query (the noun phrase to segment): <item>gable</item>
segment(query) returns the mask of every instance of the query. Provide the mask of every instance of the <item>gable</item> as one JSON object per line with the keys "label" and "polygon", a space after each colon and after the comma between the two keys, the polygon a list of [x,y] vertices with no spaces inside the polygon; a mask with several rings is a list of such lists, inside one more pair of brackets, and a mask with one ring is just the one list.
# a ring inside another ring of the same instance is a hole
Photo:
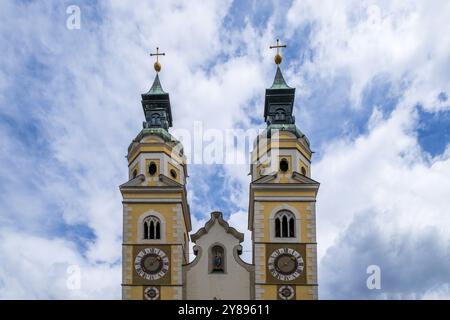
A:
{"label": "gable", "polygon": [[229,234],[236,238],[239,242],[238,243],[242,242],[244,239],[244,234],[239,232],[234,228],[229,226],[229,224],[224,220],[221,212],[212,212],[210,220],[206,223],[204,227],[200,228],[197,232],[191,235],[191,240],[195,243],[200,238],[209,233],[209,232],[216,223],[224,232]]}

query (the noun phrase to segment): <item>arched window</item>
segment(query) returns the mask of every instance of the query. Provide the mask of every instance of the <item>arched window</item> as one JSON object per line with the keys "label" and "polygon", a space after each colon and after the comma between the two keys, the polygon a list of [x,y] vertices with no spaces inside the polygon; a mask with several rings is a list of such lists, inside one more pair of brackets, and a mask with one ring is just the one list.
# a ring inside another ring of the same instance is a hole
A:
{"label": "arched window", "polygon": [[302,165],[301,170],[302,175],[305,175],[306,177],[306,172],[307,174],[305,167],[303,167]]}
{"label": "arched window", "polygon": [[149,166],[149,173],[150,175],[154,175],[155,174],[157,170],[157,166],[156,166],[155,162],[151,162]]}
{"label": "arched window", "polygon": [[289,211],[285,210],[283,210],[278,212],[275,216],[274,225],[275,223],[275,237],[280,238],[295,238],[295,217],[293,213]]}
{"label": "arched window", "polygon": [[286,117],[286,111],[282,108],[278,108],[275,113],[275,120],[282,121],[284,121]]}
{"label": "arched window", "polygon": [[210,273],[224,273],[225,271],[225,253],[224,248],[220,245],[215,245],[210,249],[209,256],[209,267]]}
{"label": "arched window", "polygon": [[145,218],[143,222],[143,226],[144,230],[143,235],[144,235],[144,239],[153,240],[161,239],[161,224],[160,219],[152,215],[150,215]]}
{"label": "arched window", "polygon": [[147,222],[145,220],[144,225],[144,239],[149,239],[149,226]]}
{"label": "arched window", "polygon": [[295,236],[295,220],[292,216],[289,220],[289,237],[290,237],[294,238]]}
{"label": "arched window", "polygon": [[280,164],[280,170],[283,172],[287,172],[289,168],[289,163],[287,159],[283,158],[284,159],[281,159],[279,166]]}
{"label": "arched window", "polygon": [[275,237],[281,237],[281,224],[280,219],[276,218],[278,219],[275,219]]}
{"label": "arched window", "polygon": [[282,221],[281,219],[282,232],[281,233],[282,237],[288,237],[288,220],[285,214],[281,217]]}
{"label": "arched window", "polygon": [[150,121],[151,125],[155,126],[156,125],[160,125],[161,123],[161,115],[159,113],[155,113],[151,115],[151,117]]}

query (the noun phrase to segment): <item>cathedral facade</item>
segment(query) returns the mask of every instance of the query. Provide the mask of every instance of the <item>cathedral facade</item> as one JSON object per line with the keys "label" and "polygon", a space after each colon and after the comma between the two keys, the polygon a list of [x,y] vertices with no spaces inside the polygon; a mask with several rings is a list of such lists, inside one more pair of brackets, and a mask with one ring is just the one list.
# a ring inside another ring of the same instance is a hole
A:
{"label": "cathedral facade", "polygon": [[[169,132],[172,122],[172,114],[169,96],[162,88],[158,74],[161,68],[158,59],[155,64],[156,76],[151,89],[141,97],[145,118],[142,130],[128,147],[129,180],[120,186],[123,204],[122,299],[170,300],[175,299],[222,299],[263,300],[270,299],[291,300],[318,299],[316,224],[315,204],[319,183],[311,178],[311,159],[312,153],[308,139],[295,125],[294,108],[295,89],[287,86],[280,68],[281,56],[278,52],[275,59],[277,67],[273,84],[265,93],[264,117],[267,127],[256,139],[251,156],[249,196],[248,227],[252,235],[252,264],[246,263],[241,258],[244,234],[228,224],[221,212],[211,212],[209,221],[199,230],[192,231],[186,185],[187,171],[186,159],[181,144]],[[191,262],[188,256],[192,241],[195,258]]]}

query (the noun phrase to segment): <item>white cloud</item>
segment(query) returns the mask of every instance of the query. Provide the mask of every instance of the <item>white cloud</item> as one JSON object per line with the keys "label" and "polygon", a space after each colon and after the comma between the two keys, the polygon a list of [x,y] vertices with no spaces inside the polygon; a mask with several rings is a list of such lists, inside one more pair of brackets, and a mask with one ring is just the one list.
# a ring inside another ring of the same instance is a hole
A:
{"label": "white cloud", "polygon": [[[442,267],[449,264],[450,239],[448,235],[449,218],[447,214],[450,165],[447,148],[446,153],[431,159],[424,155],[418,143],[415,131],[418,125],[416,105],[421,104],[425,110],[448,109],[448,103],[438,101],[438,93],[450,90],[449,63],[450,37],[442,32],[450,13],[450,5],[437,1],[422,2],[410,1],[353,1],[342,3],[331,1],[296,1],[290,9],[287,16],[292,33],[310,23],[311,32],[307,49],[313,49],[312,60],[305,63],[301,68],[308,79],[320,79],[319,84],[330,82],[334,79],[350,79],[350,107],[354,109],[368,108],[372,114],[367,124],[368,132],[357,135],[335,137],[331,142],[323,143],[317,163],[313,164],[313,175],[321,184],[318,201],[318,233],[320,294],[324,298],[409,298],[448,297],[448,276]],[[383,113],[383,106],[361,105],[364,91],[375,77],[380,75],[391,85],[391,92],[401,98],[391,115]],[[381,264],[385,282],[381,291],[369,292],[365,286],[367,264]],[[302,95],[306,96],[322,88],[311,81],[304,81]],[[335,105],[342,110],[349,106]],[[319,122],[311,127],[321,126]]]}
{"label": "white cloud", "polygon": [[391,80],[399,87],[411,81],[409,94],[413,103],[421,102],[429,108],[433,108],[440,90],[449,90],[450,84],[446,71],[450,63],[448,56],[450,45],[450,36],[442,31],[448,20],[450,4],[439,1],[420,2],[416,1],[350,1],[339,3],[335,1],[295,1],[287,16],[291,31],[308,23],[312,23],[312,32],[309,39],[310,48],[314,50],[313,62],[304,66],[307,71],[317,73],[326,78],[333,77],[337,74],[348,73],[352,81],[350,97],[355,107],[359,107],[362,92],[367,84],[378,74],[388,74]]}
{"label": "white cloud", "polygon": [[[231,5],[231,1],[178,3],[174,1],[144,2],[134,5],[118,0],[102,4],[98,11],[87,5],[81,5],[82,26],[80,31],[65,30],[64,10],[47,3],[2,3],[0,33],[3,59],[0,64],[0,111],[20,127],[36,123],[40,130],[32,145],[43,140],[47,150],[30,155],[30,141],[23,141],[2,123],[0,151],[2,185],[6,186],[2,206],[0,293],[1,298],[99,298],[120,297],[121,216],[122,212],[118,187],[126,178],[126,162],[123,157],[131,140],[138,132],[143,119],[139,94],[147,90],[153,79],[152,61],[147,54],[158,46],[168,54],[162,58],[162,87],[170,93],[175,127],[192,130],[193,121],[203,121],[205,128],[224,129],[253,126],[249,116],[262,118],[264,88],[270,85],[273,75],[272,57],[266,46],[276,38],[277,26],[287,18],[285,29],[295,44],[298,30],[311,22],[312,34],[301,50],[313,49],[313,58],[299,67],[300,59],[291,61],[283,71],[288,81],[304,97],[341,77],[350,79],[350,90],[323,92],[324,96],[349,95],[354,109],[375,107],[361,105],[361,94],[374,77],[382,73],[403,99],[389,118],[379,107],[373,110],[367,134],[355,137],[338,136],[332,143],[323,143],[318,163],[313,163],[313,177],[321,182],[318,204],[318,221],[321,293],[323,297],[346,297],[348,290],[333,295],[333,289],[349,281],[357,287],[365,274],[351,279],[355,261],[369,262],[380,257],[374,248],[355,248],[355,242],[369,245],[368,237],[382,231],[378,244],[388,266],[400,268],[413,261],[401,259],[395,264],[410,236],[412,245],[405,252],[412,255],[418,245],[429,244],[427,230],[432,230],[443,246],[432,247],[441,263],[448,256],[448,218],[446,212],[450,152],[430,160],[424,158],[414,134],[417,123],[414,107],[420,101],[428,111],[446,108],[445,103],[437,101],[437,94],[450,88],[449,67],[450,35],[442,31],[448,20],[450,5],[438,1],[418,2],[382,1],[375,5],[370,2],[296,1],[286,15],[277,9],[262,28],[248,22],[241,28],[224,29],[222,22]],[[244,255],[249,262],[250,236],[247,230],[248,166],[223,166],[225,188],[231,195],[230,203],[240,209],[230,214],[229,223],[245,234]],[[194,232],[209,218],[209,211],[214,210],[213,201],[202,203],[202,195],[214,192],[207,183],[218,174],[207,167],[191,166],[189,186]],[[423,279],[417,287],[408,288],[397,272],[387,270],[387,274],[401,279],[377,297],[448,297],[448,283],[440,283],[440,277]],[[97,238],[82,255],[71,239],[46,234],[55,219],[70,226],[87,225]],[[66,265],[80,264],[84,275],[81,291],[66,290]],[[26,92],[36,104],[23,106],[15,100]],[[308,127],[316,129],[322,125],[320,119],[309,119]],[[376,228],[365,229],[364,218],[368,215]],[[36,266],[33,271],[14,272],[16,267]],[[100,22],[84,18],[100,14]],[[389,248],[390,242],[398,238],[397,247]],[[433,272],[432,265],[426,263],[424,271]],[[344,271],[336,277],[333,267]],[[318,137],[310,136],[313,146]],[[406,274],[415,276],[416,268]]]}
{"label": "white cloud", "polygon": [[[315,166],[315,176],[322,183],[317,203],[318,221],[318,232],[321,290],[322,297],[357,297],[422,298],[430,287],[439,285],[448,280],[443,272],[450,261],[449,250],[450,246],[448,206],[447,194],[450,187],[450,157],[435,158],[430,164],[423,156],[412,129],[416,124],[414,113],[406,109],[396,109],[390,118],[377,124],[366,136],[360,136],[354,141],[340,141],[328,146],[322,158]],[[364,287],[366,278],[365,269],[369,264],[381,265],[387,283],[380,292],[370,292]],[[409,291],[407,281],[415,281],[414,290]],[[411,279],[402,279],[406,273]],[[434,276],[435,272],[443,277]]]}
{"label": "white cloud", "polygon": [[[20,137],[9,137],[2,146],[1,159],[7,159],[11,151],[18,157],[17,162],[9,161],[2,171],[4,178],[13,182],[1,210],[15,209],[6,217],[9,225],[16,224],[14,231],[2,229],[5,244],[12,245],[15,234],[26,232],[36,243],[32,250],[50,255],[61,250],[67,256],[60,261],[41,261],[40,271],[46,273],[57,263],[73,263],[82,265],[92,277],[108,266],[120,262],[121,226],[122,210],[118,186],[126,180],[126,162],[124,158],[128,145],[139,131],[143,116],[138,95],[148,89],[153,79],[152,62],[148,55],[158,44],[167,54],[162,61],[163,71],[161,75],[163,86],[170,93],[177,127],[189,127],[193,120],[214,118],[211,106],[220,102],[223,108],[230,107],[239,111],[240,99],[245,99],[248,93],[239,89],[239,81],[249,81],[247,77],[237,78],[236,68],[246,62],[238,59],[216,66],[209,75],[199,69],[213,59],[220,48],[219,28],[230,2],[212,2],[207,4],[166,2],[143,3],[139,6],[131,6],[120,1],[102,5],[100,12],[102,20],[97,23],[86,18],[94,14],[92,6],[80,5],[82,22],[80,31],[70,31],[56,23],[64,20],[65,10],[58,10],[49,4],[16,4],[21,10],[10,4],[4,4],[2,12],[5,19],[0,30],[3,39],[13,30],[17,31],[17,38],[4,48],[5,57],[11,57],[1,64],[2,74],[22,74],[26,80],[35,82],[27,91],[39,104],[29,108],[29,115],[39,126],[39,133],[49,149],[45,159],[29,159],[25,146],[20,145]],[[47,229],[39,232],[39,222],[51,217],[49,210],[54,210],[53,215],[70,226],[86,224],[96,236],[95,241],[85,243],[87,250],[82,257],[72,245],[73,239],[46,237]],[[17,282],[8,294],[18,297],[73,297],[74,293],[44,287],[44,280],[49,283],[62,281],[64,277],[59,273],[43,278],[41,283],[34,274],[21,273],[15,275]],[[114,281],[97,281],[98,289],[83,287],[79,297],[120,297],[120,277],[117,273]],[[0,269],[4,278],[12,273],[10,266],[15,259],[6,246]],[[29,193],[24,193],[19,182],[37,176],[40,188],[32,187]],[[26,70],[23,65],[29,61],[39,64],[48,75],[48,80],[40,79],[39,70]],[[228,100],[204,93],[218,93],[221,86],[237,92]],[[15,105],[7,103],[4,110],[2,101],[2,113],[21,119]],[[219,125],[231,126],[234,113],[229,112]],[[21,223],[28,211],[34,219]],[[33,17],[32,23],[19,23],[29,16]],[[24,286],[27,279],[31,287],[26,295]],[[17,246],[18,253],[25,254],[26,248]],[[41,165],[44,171],[33,172]],[[39,259],[35,254],[29,260]],[[9,91],[21,89],[8,87]],[[41,105],[44,101],[49,101],[48,105]],[[12,21],[8,16],[16,16]],[[2,90],[2,100],[6,92]]]}
{"label": "white cloud", "polygon": [[[120,290],[110,290],[120,283],[121,265],[97,264],[87,262],[78,252],[73,243],[60,239],[48,239],[32,236],[18,232],[12,232],[2,229],[0,235],[0,254],[3,258],[0,270],[0,299],[81,299],[91,298],[114,299],[120,298]],[[68,267],[74,265],[79,268],[81,277],[78,288],[69,286],[71,273],[68,273]]]}

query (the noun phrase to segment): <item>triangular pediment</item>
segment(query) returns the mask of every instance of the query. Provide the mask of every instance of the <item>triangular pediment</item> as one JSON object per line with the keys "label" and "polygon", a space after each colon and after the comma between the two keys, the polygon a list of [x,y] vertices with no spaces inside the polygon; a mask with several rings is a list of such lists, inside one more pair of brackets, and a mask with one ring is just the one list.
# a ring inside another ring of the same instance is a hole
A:
{"label": "triangular pediment", "polygon": [[160,174],[159,177],[160,182],[162,182],[165,186],[178,187],[183,187],[183,185],[172,179],[162,174]]}
{"label": "triangular pediment", "polygon": [[292,177],[295,180],[301,183],[310,184],[315,184],[319,185],[319,182],[316,181],[308,177],[297,172],[293,172]]}
{"label": "triangular pediment", "polygon": [[252,182],[255,183],[269,183],[276,179],[277,175],[278,174],[268,174],[270,175],[265,175]]}
{"label": "triangular pediment", "polygon": [[121,188],[132,187],[141,186],[145,181],[145,177],[143,174],[139,174],[134,178],[119,186],[121,187],[118,188],[123,189]]}
{"label": "triangular pediment", "polygon": [[[146,179],[144,175],[142,174],[141,174],[125,183],[120,186],[121,189],[125,188],[136,187],[150,187],[145,184]],[[156,187],[176,187],[181,188],[184,186],[183,185],[172,179],[162,174],[159,175],[159,181],[162,183]],[[152,188],[151,185],[150,188]]]}
{"label": "triangular pediment", "polygon": [[[310,184],[319,185],[319,182],[316,181],[308,177],[297,172],[293,172],[292,176],[291,177],[293,181],[287,182],[289,183],[293,183]],[[277,182],[276,177],[277,179],[277,174],[272,174],[268,175],[265,175],[261,177],[254,181],[253,180],[253,184],[258,184],[273,183]]]}

